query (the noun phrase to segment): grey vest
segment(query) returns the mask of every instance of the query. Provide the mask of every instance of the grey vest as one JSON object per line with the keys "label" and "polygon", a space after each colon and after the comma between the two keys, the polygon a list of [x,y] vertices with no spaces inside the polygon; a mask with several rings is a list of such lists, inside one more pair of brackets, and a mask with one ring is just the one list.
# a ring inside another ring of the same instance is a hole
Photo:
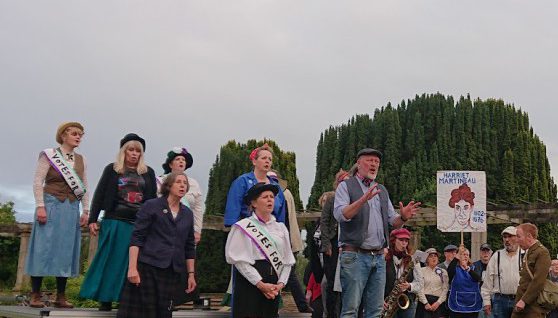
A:
{"label": "grey vest", "polygon": [[[345,244],[357,247],[360,247],[364,241],[368,229],[370,212],[370,204],[364,204],[356,215],[348,222],[340,222],[340,241]],[[381,190],[379,194],[381,209],[381,213],[383,221],[383,226],[385,241],[382,247],[386,247],[389,241],[388,214],[389,195],[387,189],[379,183],[377,189]],[[350,199],[350,204],[361,198],[364,194],[357,178],[353,176],[345,181]]]}

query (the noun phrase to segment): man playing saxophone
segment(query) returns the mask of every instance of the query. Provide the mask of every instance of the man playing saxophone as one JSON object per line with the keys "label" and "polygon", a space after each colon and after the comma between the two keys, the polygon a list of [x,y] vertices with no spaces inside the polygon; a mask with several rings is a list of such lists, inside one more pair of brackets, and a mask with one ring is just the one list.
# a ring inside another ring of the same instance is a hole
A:
{"label": "man playing saxophone", "polygon": [[420,269],[420,264],[416,264],[412,256],[412,250],[409,244],[411,234],[406,228],[401,228],[392,231],[389,238],[389,250],[386,256],[386,282],[384,295],[385,297],[384,310],[382,314],[382,318],[386,317],[411,318],[415,317],[415,313],[417,305],[417,295],[423,287],[423,282],[422,273]]}

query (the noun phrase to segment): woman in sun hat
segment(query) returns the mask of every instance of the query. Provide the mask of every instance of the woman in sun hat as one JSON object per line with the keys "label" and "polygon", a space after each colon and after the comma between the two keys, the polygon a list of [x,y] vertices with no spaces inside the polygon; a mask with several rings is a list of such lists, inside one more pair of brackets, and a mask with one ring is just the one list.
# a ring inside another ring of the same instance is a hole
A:
{"label": "woman in sun hat", "polygon": [[[78,122],[66,122],[59,126],[56,133],[56,140],[60,147],[46,149],[40,153],[35,174],[33,187],[36,204],[35,220],[31,234],[25,268],[25,273],[31,276],[32,290],[30,306],[38,308],[46,306],[41,300],[40,290],[43,276],[56,276],[57,293],[55,307],[72,308],[73,306],[66,300],[65,293],[67,278],[79,276],[79,268],[81,233],[80,226],[86,225],[88,216],[89,197],[87,191],[87,180],[85,170],[86,166],[84,157],[74,151],[80,144],[84,133],[84,127]],[[83,205],[83,212],[80,217],[80,201]]]}

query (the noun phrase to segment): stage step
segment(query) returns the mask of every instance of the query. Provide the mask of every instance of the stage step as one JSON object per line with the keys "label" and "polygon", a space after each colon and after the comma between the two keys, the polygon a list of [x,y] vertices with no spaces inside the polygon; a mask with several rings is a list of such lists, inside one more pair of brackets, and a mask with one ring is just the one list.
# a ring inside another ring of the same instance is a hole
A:
{"label": "stage step", "polygon": [[[107,318],[116,316],[116,311],[104,312],[99,311],[96,309],[84,309],[86,308],[70,309],[44,308],[39,309],[21,306],[0,306],[0,318],[38,318],[42,317],[57,318],[66,318],[71,317],[75,318],[86,317],[105,317]],[[173,317],[177,318],[182,317],[201,318],[205,317],[218,318],[230,318],[230,312],[224,312],[213,310],[204,311],[192,310],[180,310],[173,312]],[[286,312],[279,315],[280,318],[296,318],[311,317],[311,314],[305,313],[290,313]]]}

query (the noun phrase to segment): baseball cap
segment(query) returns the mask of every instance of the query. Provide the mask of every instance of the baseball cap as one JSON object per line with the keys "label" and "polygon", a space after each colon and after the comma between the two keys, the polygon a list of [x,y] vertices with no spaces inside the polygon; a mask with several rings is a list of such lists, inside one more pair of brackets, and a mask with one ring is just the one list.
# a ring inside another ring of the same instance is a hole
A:
{"label": "baseball cap", "polygon": [[501,234],[504,235],[505,233],[516,236],[516,227],[512,226],[509,226],[507,227],[503,230]]}

